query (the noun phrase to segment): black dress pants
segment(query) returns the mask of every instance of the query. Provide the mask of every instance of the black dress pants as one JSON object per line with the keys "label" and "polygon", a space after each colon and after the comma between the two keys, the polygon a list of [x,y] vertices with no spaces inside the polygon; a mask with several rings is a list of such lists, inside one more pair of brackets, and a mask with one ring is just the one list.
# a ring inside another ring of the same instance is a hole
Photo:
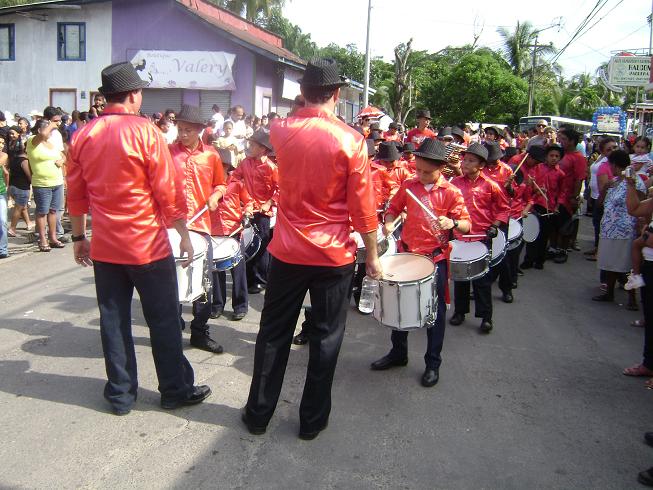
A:
{"label": "black dress pants", "polygon": [[535,241],[526,245],[526,253],[524,262],[530,265],[535,264],[543,264],[546,259],[547,248],[550,235],[555,226],[555,215],[543,216],[544,214],[548,214],[547,210],[543,207],[535,204],[534,209],[536,213],[540,227],[539,235]]}
{"label": "black dress pants", "polygon": [[473,281],[454,281],[454,313],[467,314],[470,312],[470,287],[473,286],[473,290],[475,305],[475,317],[490,320],[492,319],[492,299],[491,294],[492,278],[492,268],[488,273],[482,277]]}
{"label": "black dress pants", "polygon": [[258,284],[265,286],[267,282],[268,271],[270,260],[270,256],[267,250],[267,247],[271,239],[270,217],[258,212],[252,217],[252,224],[257,227],[261,240],[261,246],[259,251],[253,259],[246,264],[247,282],[249,287]]}
{"label": "black dress pants", "polygon": [[286,263],[272,257],[259,332],[256,342],[253,375],[246,410],[248,419],[256,426],[267,426],[277,404],[283,381],[294,331],[306,292],[310,290],[312,319],[311,326],[307,333],[309,341],[309,357],[306,379],[300,407],[300,431],[307,432],[322,430],[327,424],[331,408],[331,389],[339,352],[344,335],[347,310],[351,292],[354,264],[337,267],[298,265]]}
{"label": "black dress pants", "polygon": [[644,347],[642,364],[649,369],[653,370],[653,261],[642,260],[641,273],[646,284],[641,290],[641,295],[645,328],[644,329]]}

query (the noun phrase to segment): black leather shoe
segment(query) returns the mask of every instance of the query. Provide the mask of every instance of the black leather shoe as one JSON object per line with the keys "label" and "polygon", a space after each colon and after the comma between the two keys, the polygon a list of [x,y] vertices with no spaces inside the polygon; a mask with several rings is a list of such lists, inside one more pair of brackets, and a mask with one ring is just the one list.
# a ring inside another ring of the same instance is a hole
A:
{"label": "black leather shoe", "polygon": [[518,288],[518,284],[517,282],[513,282],[511,285],[511,289],[516,289]]}
{"label": "black leather shoe", "polygon": [[318,430],[308,432],[303,430],[300,427],[300,431],[298,437],[303,440],[312,440],[316,438],[319,434],[319,433],[327,428],[328,424],[328,422],[324,427]]}
{"label": "black leather shoe", "polygon": [[210,314],[210,318],[212,319],[216,319],[220,317],[222,315],[223,311],[224,310],[212,310]]}
{"label": "black leather shoe", "polygon": [[644,435],[644,439],[645,441],[648,445],[653,447],[653,432],[646,432]]}
{"label": "black leather shoe", "polygon": [[425,387],[431,387],[438,383],[439,377],[439,371],[437,370],[426,368],[423,375],[421,379],[421,384]]}
{"label": "black leather shoe", "polygon": [[644,485],[651,487],[653,487],[653,467],[647,470],[643,471],[638,474],[638,482]]}
{"label": "black leather shoe", "polygon": [[408,362],[408,358],[399,359],[392,357],[389,354],[373,362],[370,366],[372,370],[385,370],[389,369],[393,367],[397,367],[406,366]]}
{"label": "black leather shoe", "polygon": [[455,313],[454,314],[450,319],[449,322],[452,325],[456,326],[460,325],[464,322],[465,318],[465,314]]}
{"label": "black leather shoe", "polygon": [[239,321],[243,319],[246,315],[246,312],[237,312],[239,313],[234,313],[232,316],[232,321]]}
{"label": "black leather shoe", "polygon": [[542,263],[537,263],[533,265],[534,269],[539,270],[543,270],[544,267]]}
{"label": "black leather shoe", "polygon": [[209,386],[205,385],[199,385],[193,387],[189,393],[184,398],[176,400],[169,400],[161,399],[161,407],[165,409],[175,409],[184,406],[188,406],[198,404],[200,403],[210,396],[212,392]]}
{"label": "black leather shoe", "polygon": [[194,336],[191,333],[190,344],[194,347],[199,349],[217,354],[223,353],[223,347],[208,336],[210,335]]}
{"label": "black leather shoe", "polygon": [[493,328],[493,325],[492,320],[488,319],[483,319],[480,326],[480,331],[483,333],[490,333]]}
{"label": "black leather shoe", "polygon": [[251,423],[247,417],[246,408],[243,408],[241,412],[241,419],[247,428],[251,435],[261,435],[265,434],[267,427],[265,426],[256,426]]}
{"label": "black leather shoe", "polygon": [[298,345],[304,345],[308,342],[308,338],[306,333],[303,330],[293,338],[293,344]]}
{"label": "black leather shoe", "polygon": [[248,293],[251,294],[258,294],[265,290],[265,288],[263,285],[259,284],[255,284],[248,288]]}
{"label": "black leather shoe", "polygon": [[514,299],[512,294],[509,292],[504,292],[502,295],[502,301],[505,303],[513,303]]}
{"label": "black leather shoe", "polygon": [[532,268],[533,265],[532,262],[528,262],[524,261],[519,267],[519,269],[524,270],[526,270]]}
{"label": "black leather shoe", "polygon": [[519,276],[524,276],[524,271],[520,268],[519,267],[517,272]]}
{"label": "black leather shoe", "polygon": [[123,416],[127,415],[131,412],[131,408],[120,408],[112,407],[112,413],[117,416]]}
{"label": "black leather shoe", "polygon": [[562,252],[557,254],[556,255],[553,259],[554,263],[558,264],[562,264],[567,262],[568,258],[568,256],[566,252]]}

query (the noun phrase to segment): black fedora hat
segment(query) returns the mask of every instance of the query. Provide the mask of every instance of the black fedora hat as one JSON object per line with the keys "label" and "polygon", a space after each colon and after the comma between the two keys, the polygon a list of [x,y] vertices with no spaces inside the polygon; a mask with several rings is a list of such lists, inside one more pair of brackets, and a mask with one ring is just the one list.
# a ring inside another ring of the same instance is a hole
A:
{"label": "black fedora hat", "polygon": [[416,119],[423,118],[431,119],[430,111],[426,109],[421,109],[416,111]]}
{"label": "black fedora hat", "polygon": [[380,131],[372,130],[369,135],[368,138],[376,141],[385,139]]}
{"label": "black fedora hat", "polygon": [[385,161],[392,162],[400,159],[401,155],[398,150],[394,142],[384,141],[379,146],[377,155],[377,159]]}
{"label": "black fedora hat", "polygon": [[503,156],[503,152],[497,142],[493,141],[491,142],[490,141],[483,143],[487,150],[488,154],[487,161],[494,162],[500,160]]}
{"label": "black fedora hat", "polygon": [[400,124],[396,122],[391,122],[388,127],[388,129],[397,129],[397,131],[400,127]]}
{"label": "black fedora hat", "polygon": [[512,158],[513,157],[518,154],[518,149],[515,147],[507,147],[505,150],[504,156],[508,159]]}
{"label": "black fedora hat", "polygon": [[495,126],[490,126],[486,128],[485,129],[486,133],[489,129],[490,130],[494,132],[501,138],[505,137],[504,136],[504,131],[499,128]]}
{"label": "black fedora hat", "polygon": [[176,121],[181,121],[193,124],[202,125],[202,127],[205,123],[201,116],[200,108],[196,106],[186,105],[182,105],[181,111],[176,115]]}
{"label": "black fedora hat", "polygon": [[104,95],[108,95],[133,91],[147,87],[149,83],[142,80],[132,64],[128,62],[122,62],[107,66],[101,71],[102,86],[97,90]]}
{"label": "black fedora hat", "polygon": [[546,148],[542,145],[532,145],[527,152],[529,156],[538,162],[542,162],[546,161],[547,153]]}
{"label": "black fedora hat", "polygon": [[455,136],[457,136],[464,140],[464,131],[458,126],[453,126],[451,129],[451,134]]}
{"label": "black fedora hat", "polygon": [[403,152],[408,152],[413,153],[415,150],[415,146],[412,142],[408,142],[406,143],[405,143],[402,149]]}
{"label": "black fedora hat", "polygon": [[443,143],[436,139],[430,138],[426,138],[414,153],[417,156],[430,161],[445,164],[447,160],[446,147]]}
{"label": "black fedora hat", "polygon": [[339,70],[337,62],[331,58],[319,58],[309,61],[303,77],[298,80],[301,86],[308,87],[315,87],[334,88],[349,85],[345,78],[339,75]]}
{"label": "black fedora hat", "polygon": [[438,136],[440,139],[444,139],[446,137],[453,139],[452,131],[452,127],[444,127],[439,131]]}
{"label": "black fedora hat", "polygon": [[475,155],[482,159],[486,163],[488,159],[488,150],[482,144],[478,143],[473,143],[463,152]]}
{"label": "black fedora hat", "polygon": [[268,133],[261,130],[257,130],[252,136],[248,138],[248,141],[252,141],[261,145],[271,151],[275,151],[274,150],[270,142],[270,138]]}

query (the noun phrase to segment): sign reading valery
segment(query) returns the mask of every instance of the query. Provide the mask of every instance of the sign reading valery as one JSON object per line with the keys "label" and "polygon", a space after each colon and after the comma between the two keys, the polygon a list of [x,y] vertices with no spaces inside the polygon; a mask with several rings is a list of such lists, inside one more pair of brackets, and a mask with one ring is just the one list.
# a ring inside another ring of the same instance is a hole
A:
{"label": "sign reading valery", "polygon": [[149,88],[176,88],[222,90],[235,90],[235,82],[233,78],[232,69],[235,58],[234,54],[223,52],[189,51],[159,51],[139,50],[131,61],[142,79],[150,83]]}
{"label": "sign reading valery", "polygon": [[651,56],[615,56],[611,58],[608,69],[609,75],[609,83],[615,86],[645,86],[649,81],[651,70]]}

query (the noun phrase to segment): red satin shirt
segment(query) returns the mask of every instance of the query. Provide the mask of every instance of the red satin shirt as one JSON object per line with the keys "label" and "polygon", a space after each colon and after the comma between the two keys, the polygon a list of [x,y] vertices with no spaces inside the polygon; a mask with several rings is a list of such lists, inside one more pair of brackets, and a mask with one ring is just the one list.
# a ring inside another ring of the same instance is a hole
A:
{"label": "red satin shirt", "polygon": [[576,183],[585,179],[587,175],[587,159],[578,150],[571,153],[566,153],[558,165],[565,175],[564,180],[564,187],[562,192],[564,193],[564,200],[559,202],[571,212],[576,204],[576,195],[574,192]]}
{"label": "red satin shirt", "polygon": [[383,166],[374,162],[370,162],[370,177],[374,191],[375,203],[375,209],[379,211],[383,210],[390,194],[392,192],[394,183],[393,183],[389,174]]}
{"label": "red satin shirt", "polygon": [[399,161],[408,171],[411,177],[415,177],[416,173],[416,159],[414,155],[411,160],[407,160],[403,158]]}
{"label": "red satin shirt", "polygon": [[449,231],[440,229],[438,222],[432,219],[406,192],[408,188],[418,199],[432,210],[436,216],[445,216],[452,219],[461,220],[471,220],[465,204],[463,196],[459,189],[450,183],[441,175],[432,188],[428,191],[422,183],[416,178],[405,181],[391,201],[387,213],[397,217],[404,209],[408,212],[402,228],[401,240],[407,247],[409,251],[424,255],[431,255],[436,248],[442,251],[434,257],[434,262],[444,260],[448,254],[448,245]]}
{"label": "red satin shirt", "polygon": [[357,244],[350,234],[351,228],[363,234],[375,231],[378,225],[373,188],[371,181],[366,144],[362,135],[337,119],[332,112],[313,107],[306,107],[296,111],[295,115],[284,120],[274,120],[269,137],[276,151],[279,170],[279,199],[276,228],[268,250],[277,259],[287,263],[320,266],[340,266],[350,264],[355,260]]}
{"label": "red satin shirt", "polygon": [[225,193],[219,204],[218,209],[210,214],[211,220],[211,235],[218,236],[226,236],[231,234],[241,225],[241,221],[245,213],[254,213],[254,201],[249,194],[243,182],[239,180],[231,180],[227,186]]}
{"label": "red satin shirt", "polygon": [[427,138],[437,138],[437,135],[431,130],[427,128],[425,130],[421,130],[417,128],[414,128],[407,133],[406,138],[406,142],[410,142],[414,144],[416,149],[417,149],[422,142]]}
{"label": "red satin shirt", "polygon": [[[220,190],[224,193],[226,187],[223,172],[222,162],[217,152],[212,146],[206,145],[200,141],[196,149],[192,151],[179,142],[169,145],[170,152],[175,163],[182,171],[185,192],[188,211],[187,218],[189,220],[206,205],[209,198],[215,191]],[[205,212],[198,219],[187,227],[191,230],[211,234],[211,221],[209,212]]]}
{"label": "red satin shirt", "polygon": [[152,124],[145,119],[129,113],[122,104],[108,104],[101,117],[96,118],[74,133],[70,146],[67,165],[67,189],[68,205],[71,215],[80,216],[91,211],[93,232],[91,244],[91,259],[115,264],[143,265],[172,255],[165,224],[177,220],[185,220],[187,211],[183,185],[179,169],[172,160],[163,134]]}
{"label": "red satin shirt", "polygon": [[466,206],[471,217],[472,226],[470,234],[484,234],[492,224],[497,221],[505,223],[509,223],[510,206],[506,195],[496,183],[485,176],[481,173],[475,181],[471,180],[464,175],[456,177],[452,180],[452,184],[460,189],[464,198]]}
{"label": "red satin shirt", "polygon": [[499,185],[503,189],[505,190],[505,184],[509,178],[513,173],[512,169],[509,166],[499,160],[496,165],[489,166],[489,165],[484,166],[481,171],[484,176],[489,178]]}
{"label": "red satin shirt", "polygon": [[[277,165],[265,155],[259,159],[249,157],[243,160],[235,170],[231,174],[230,179],[242,180],[244,183],[248,192],[254,201],[254,207],[256,212],[261,212],[260,209],[262,205],[271,199],[276,203],[278,201],[279,185],[279,177]],[[271,208],[265,215],[270,216],[274,215]]]}
{"label": "red satin shirt", "polygon": [[554,211],[558,205],[566,203],[565,184],[565,175],[558,165],[553,168],[546,164],[539,164],[534,170],[532,175],[535,181],[547,197],[546,200],[533,184],[531,192],[534,204],[541,206],[550,211]]}

